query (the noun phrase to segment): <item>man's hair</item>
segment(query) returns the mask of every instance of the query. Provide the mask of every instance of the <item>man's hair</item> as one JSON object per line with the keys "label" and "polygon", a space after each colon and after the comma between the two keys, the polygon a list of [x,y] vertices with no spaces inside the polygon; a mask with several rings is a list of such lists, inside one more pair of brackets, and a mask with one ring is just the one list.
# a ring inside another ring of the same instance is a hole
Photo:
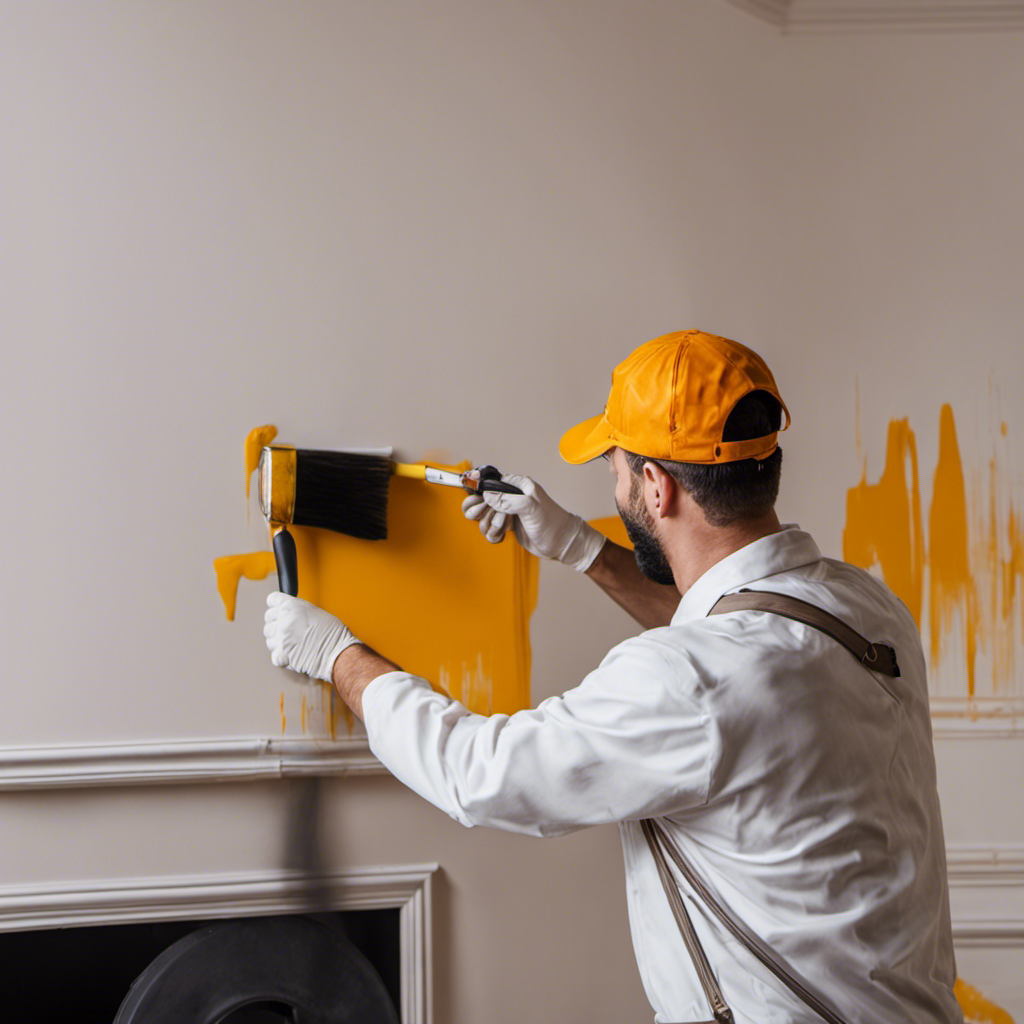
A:
{"label": "man's hair", "polygon": [[[640,454],[624,451],[628,464],[634,475],[641,475],[644,462],[655,462],[677,481],[702,510],[708,523],[716,527],[726,527],[743,520],[760,518],[771,511],[777,498],[781,473],[782,449],[777,447],[773,454],[762,460],[748,459],[731,462],[708,464],[690,463],[648,458]],[[754,390],[737,402],[725,423],[722,441],[738,441],[762,437],[778,430],[781,424],[781,407],[777,400],[767,392]]]}

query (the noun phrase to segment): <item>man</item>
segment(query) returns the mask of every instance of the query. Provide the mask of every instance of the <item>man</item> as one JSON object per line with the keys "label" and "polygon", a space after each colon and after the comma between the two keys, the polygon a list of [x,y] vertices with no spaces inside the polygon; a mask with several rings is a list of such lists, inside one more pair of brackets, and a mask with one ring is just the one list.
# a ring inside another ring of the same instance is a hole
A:
{"label": "man", "polygon": [[[611,821],[621,824],[634,950],[658,1022],[708,1020],[709,1002],[672,910],[640,821],[652,818],[731,918],[844,1024],[960,1022],[952,987],[955,973],[923,654],[914,622],[902,604],[867,572],[823,557],[811,537],[796,526],[781,526],[774,512],[782,455],[776,440],[785,408],[769,369],[753,351],[727,339],[688,330],[648,341],[616,368],[605,412],[566,432],[559,449],[571,464],[606,456],[615,475],[615,499],[636,554],[607,541],[525,477],[508,476],[525,494],[470,496],[462,506],[490,541],[499,542],[509,528],[527,549],[585,572],[649,631],[619,644],[578,687],[513,716],[476,716],[359,643],[339,620],[298,599],[270,594],[265,633],[275,662],[332,682],[366,726],[371,749],[398,778],[458,821],[547,836]],[[818,1022],[822,1018],[735,938],[679,875],[672,876],[721,992],[740,1024]],[[838,617],[859,634],[894,647],[902,675],[872,672],[829,634],[795,620],[756,609],[708,615],[721,596],[742,590],[766,591],[801,599]]]}

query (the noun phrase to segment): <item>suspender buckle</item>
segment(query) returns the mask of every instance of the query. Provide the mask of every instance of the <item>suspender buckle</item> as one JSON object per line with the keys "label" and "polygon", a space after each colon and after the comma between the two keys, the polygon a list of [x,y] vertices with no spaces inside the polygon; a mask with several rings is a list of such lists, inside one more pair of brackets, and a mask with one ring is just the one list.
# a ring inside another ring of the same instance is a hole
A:
{"label": "suspender buckle", "polygon": [[860,661],[871,670],[877,671],[894,678],[900,677],[900,670],[897,662],[895,650],[891,646],[876,642],[869,644]]}

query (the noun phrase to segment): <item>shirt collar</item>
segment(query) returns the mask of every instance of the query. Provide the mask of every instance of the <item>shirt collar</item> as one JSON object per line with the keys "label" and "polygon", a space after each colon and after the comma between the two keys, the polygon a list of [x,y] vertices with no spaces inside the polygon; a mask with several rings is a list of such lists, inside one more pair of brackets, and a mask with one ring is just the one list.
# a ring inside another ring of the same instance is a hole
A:
{"label": "shirt collar", "polygon": [[765,536],[737,550],[718,562],[700,576],[683,596],[671,622],[675,625],[705,617],[720,597],[743,586],[772,575],[818,561],[823,557],[814,539],[795,524],[784,524],[780,532]]}

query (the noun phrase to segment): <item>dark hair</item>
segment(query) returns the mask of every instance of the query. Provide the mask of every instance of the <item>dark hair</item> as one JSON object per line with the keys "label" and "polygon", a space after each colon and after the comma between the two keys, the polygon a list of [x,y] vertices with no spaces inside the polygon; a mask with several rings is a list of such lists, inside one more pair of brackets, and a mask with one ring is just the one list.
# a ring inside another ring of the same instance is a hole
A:
{"label": "dark hair", "polygon": [[[636,453],[625,452],[628,465],[634,474],[641,475],[644,462],[655,462],[677,481],[703,511],[707,521],[711,526],[726,527],[743,520],[760,518],[771,511],[777,498],[781,474],[782,450],[778,448],[764,460],[747,459],[731,462],[708,464],[677,462],[661,459],[651,459]],[[781,424],[781,406],[774,396],[764,391],[752,391],[738,401],[725,423],[722,441],[747,440],[765,436],[778,430]]]}

